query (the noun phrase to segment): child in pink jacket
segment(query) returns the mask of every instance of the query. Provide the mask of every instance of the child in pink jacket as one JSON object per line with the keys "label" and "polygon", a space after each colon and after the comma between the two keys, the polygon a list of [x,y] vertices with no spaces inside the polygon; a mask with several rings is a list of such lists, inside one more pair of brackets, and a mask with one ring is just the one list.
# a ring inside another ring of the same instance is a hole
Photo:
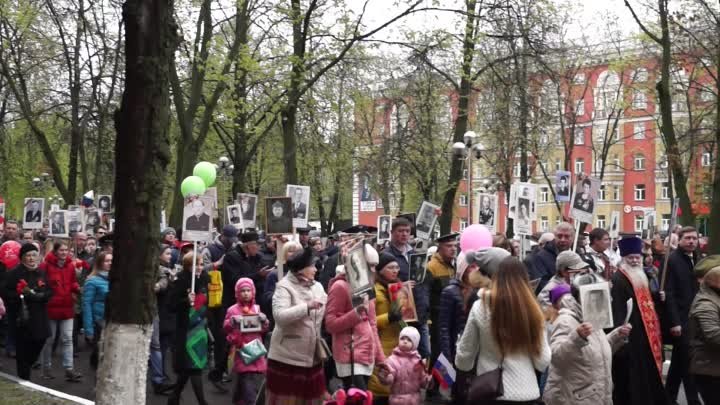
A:
{"label": "child in pink jacket", "polygon": [[[267,368],[266,355],[249,364],[245,364],[239,350],[245,345],[259,338],[262,343],[264,334],[268,331],[269,323],[266,315],[261,312],[259,305],[255,305],[255,289],[253,281],[248,278],[240,278],[235,285],[236,304],[227,309],[224,325],[227,341],[236,351],[232,371],[237,374],[236,382],[232,400],[234,405],[246,405],[255,404],[258,392]],[[263,330],[255,332],[241,332],[242,317],[248,315],[259,315]]]}
{"label": "child in pink jacket", "polygon": [[420,338],[419,332],[413,327],[405,327],[400,331],[399,343],[385,363],[385,370],[380,372],[381,381],[391,387],[391,394],[389,398],[390,405],[419,405],[421,401],[421,388],[427,388],[431,381],[431,377],[426,371],[425,366],[417,350]]}

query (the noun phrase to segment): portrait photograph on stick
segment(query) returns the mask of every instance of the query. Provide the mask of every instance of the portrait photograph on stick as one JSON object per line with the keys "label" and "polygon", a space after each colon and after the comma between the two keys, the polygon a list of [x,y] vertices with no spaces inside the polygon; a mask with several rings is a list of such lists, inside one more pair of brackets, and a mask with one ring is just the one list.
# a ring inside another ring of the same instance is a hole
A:
{"label": "portrait photograph on stick", "polygon": [[236,198],[237,204],[240,208],[241,224],[243,229],[253,228],[257,227],[256,223],[256,219],[257,207],[258,196],[254,194],[242,193],[238,193]]}
{"label": "portrait photograph on stick", "polygon": [[377,243],[380,244],[387,240],[389,240],[392,220],[392,216],[388,215],[379,215],[377,221]]}
{"label": "portrait photograph on stick", "polygon": [[427,253],[423,252],[424,253],[415,253],[410,255],[409,280],[413,280],[418,283],[422,283],[425,279],[426,273]]}
{"label": "portrait photograph on stick", "polygon": [[112,199],[110,195],[99,195],[97,207],[103,211],[104,212],[108,212],[112,211]]}
{"label": "portrait photograph on stick", "polygon": [[213,202],[211,197],[199,196],[201,197],[191,197],[186,199],[183,214],[183,239],[191,241],[205,241],[211,239],[212,215],[212,206]]}
{"label": "portrait photograph on stick", "polygon": [[42,229],[44,217],[44,198],[25,198],[24,202],[23,225],[23,229]]}
{"label": "portrait photograph on stick", "polygon": [[292,198],[292,203],[291,207],[292,211],[293,225],[296,228],[306,228],[308,223],[309,214],[310,186],[294,185],[287,185],[286,190],[286,196]]}
{"label": "portrait photograph on stick", "polygon": [[90,233],[94,233],[95,227],[101,225],[101,221],[102,211],[93,207],[85,209],[84,214],[84,228],[86,232]]}
{"label": "portrait photograph on stick", "polygon": [[68,227],[69,229],[67,220],[66,211],[59,210],[57,211],[51,211],[49,214],[50,222],[49,226],[48,235],[54,237],[69,237]]}
{"label": "portrait photograph on stick", "polygon": [[418,215],[416,223],[416,238],[428,240],[431,239],[431,234],[437,220],[437,211],[439,210],[439,206],[426,201],[424,201],[421,206]]}
{"label": "portrait photograph on stick", "polygon": [[591,323],[594,328],[600,329],[613,328],[613,320],[610,293],[609,282],[602,282],[600,283],[589,284],[580,286],[580,298],[582,306],[582,312],[584,321]]}
{"label": "portrait photograph on stick", "polygon": [[84,227],[83,226],[83,219],[82,212],[78,210],[67,210],[65,216],[67,221],[68,229],[69,236],[73,237],[75,233],[79,232],[83,232]]}
{"label": "portrait photograph on stick", "polygon": [[571,193],[571,173],[568,171],[557,171],[555,177],[556,181],[555,190],[555,197],[556,201],[561,202],[566,202],[570,201]]}
{"label": "portrait photograph on stick", "polygon": [[345,263],[346,278],[350,286],[351,293],[354,297],[365,293],[373,288],[374,281],[365,257],[365,251],[364,244],[361,242],[352,245],[348,251],[345,259]]}
{"label": "portrait photograph on stick", "polygon": [[400,308],[401,318],[404,322],[414,322],[418,320],[417,312],[413,294],[409,283],[404,283],[395,283],[388,286],[391,302]]}
{"label": "portrait photograph on stick", "polygon": [[239,229],[243,228],[242,227],[242,221],[240,213],[240,207],[238,203],[234,205],[230,205],[226,207],[226,223],[234,226]]}
{"label": "portrait photograph on stick", "polygon": [[571,217],[581,222],[589,223],[593,223],[593,219],[596,207],[596,200],[601,182],[597,179],[586,177],[578,182],[573,193],[571,211]]}
{"label": "portrait photograph on stick", "polygon": [[491,232],[495,232],[495,229],[497,221],[497,196],[494,194],[482,193],[478,193],[475,202],[476,207],[475,211],[477,214],[477,223],[486,226]]}
{"label": "portrait photograph on stick", "polygon": [[291,208],[291,198],[287,197],[265,197],[265,230],[268,235],[272,235],[293,234],[293,220]]}

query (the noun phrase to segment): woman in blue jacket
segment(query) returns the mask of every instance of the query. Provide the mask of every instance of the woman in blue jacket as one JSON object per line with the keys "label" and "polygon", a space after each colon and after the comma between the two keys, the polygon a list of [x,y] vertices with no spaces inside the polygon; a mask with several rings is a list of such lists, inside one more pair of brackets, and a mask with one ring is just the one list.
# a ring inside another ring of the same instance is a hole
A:
{"label": "woman in blue jacket", "polygon": [[113,257],[111,253],[101,252],[94,261],[93,269],[86,281],[83,288],[82,299],[82,304],[83,322],[86,339],[92,341],[93,349],[90,359],[91,366],[96,370],[98,363],[98,344],[104,324],[104,318],[106,297],[109,290],[109,271],[111,267]]}

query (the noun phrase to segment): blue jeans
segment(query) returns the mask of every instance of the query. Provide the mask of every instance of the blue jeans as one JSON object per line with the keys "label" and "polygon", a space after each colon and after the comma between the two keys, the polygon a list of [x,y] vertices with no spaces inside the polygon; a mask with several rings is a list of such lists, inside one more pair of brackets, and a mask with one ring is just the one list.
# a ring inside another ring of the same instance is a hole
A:
{"label": "blue jeans", "polygon": [[163,383],[165,379],[163,355],[160,342],[160,332],[159,317],[155,316],[153,320],[153,331],[150,344],[150,365],[151,379],[152,383],[157,384]]}
{"label": "blue jeans", "polygon": [[60,341],[62,349],[62,364],[64,369],[69,370],[73,370],[73,350],[72,339],[74,319],[61,320],[49,320],[50,324],[51,336],[47,339],[41,354],[41,363],[46,370],[52,367],[52,348],[56,334],[60,333]]}
{"label": "blue jeans", "polygon": [[429,335],[429,328],[426,322],[425,324],[418,326],[418,330],[420,334],[420,341],[418,347],[418,351],[420,355],[424,359],[430,357],[431,353]]}

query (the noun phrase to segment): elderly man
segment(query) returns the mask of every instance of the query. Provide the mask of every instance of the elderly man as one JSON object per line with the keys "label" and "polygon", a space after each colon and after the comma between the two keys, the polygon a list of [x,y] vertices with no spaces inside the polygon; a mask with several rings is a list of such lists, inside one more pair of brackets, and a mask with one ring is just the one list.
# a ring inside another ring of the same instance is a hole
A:
{"label": "elderly man", "polygon": [[713,255],[702,260],[695,266],[695,275],[702,280],[699,290],[691,306],[688,325],[690,365],[689,371],[694,376],[697,387],[705,404],[720,404],[720,347],[720,325],[718,321],[720,317],[720,255]]}
{"label": "elderly man", "polygon": [[430,313],[431,325],[430,329],[431,337],[431,364],[434,364],[440,352],[439,341],[439,325],[440,303],[441,295],[444,288],[449,284],[455,273],[454,268],[454,263],[457,253],[457,233],[440,236],[436,241],[437,245],[437,252],[432,255],[427,265],[427,269],[432,275],[433,280],[430,286]]}
{"label": "elderly man", "polygon": [[633,306],[628,322],[633,326],[629,338],[629,342],[614,354],[612,365],[612,372],[614,385],[613,400],[614,405],[634,405],[641,404],[664,405],[669,403],[662,381],[662,341],[659,321],[649,287],[648,279],[643,269],[642,240],[631,235],[618,241],[623,260],[613,276],[611,289],[613,316],[615,327],[623,326],[627,314],[627,301],[631,299]]}
{"label": "elderly man", "polygon": [[587,272],[591,267],[576,253],[568,250],[559,253],[556,259],[556,274],[543,288],[538,296],[538,300],[543,308],[551,306],[550,297],[550,291],[557,286],[561,284],[565,284],[570,285],[573,277],[578,274]]}
{"label": "elderly man", "polygon": [[554,240],[546,243],[544,247],[525,261],[528,268],[529,276],[530,280],[540,279],[537,291],[541,291],[553,276],[556,272],[556,257],[561,252],[571,249],[575,229],[573,225],[564,222],[557,225],[554,231]]}

